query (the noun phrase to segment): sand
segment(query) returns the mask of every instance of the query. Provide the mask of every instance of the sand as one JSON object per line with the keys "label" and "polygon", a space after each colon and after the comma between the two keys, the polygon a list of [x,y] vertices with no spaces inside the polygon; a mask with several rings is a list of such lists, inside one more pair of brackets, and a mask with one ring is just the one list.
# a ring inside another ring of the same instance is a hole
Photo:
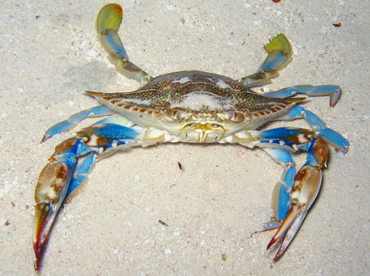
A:
{"label": "sand", "polygon": [[[365,275],[369,273],[370,251],[369,226],[369,112],[370,108],[369,85],[369,1],[328,0],[324,1],[220,1],[168,1],[120,1],[124,9],[124,20],[121,34],[132,61],[154,76],[175,71],[194,69],[225,75],[236,79],[255,72],[266,56],[262,47],[274,35],[283,32],[293,44],[293,61],[272,84],[260,91],[270,91],[298,84],[336,84],[343,88],[343,96],[335,108],[329,108],[328,98],[314,98],[303,106],[318,115],[331,127],[348,138],[351,150],[345,155],[332,151],[329,166],[324,172],[324,183],[319,197],[307,217],[299,233],[279,263],[272,263],[273,254],[264,250],[274,232],[250,234],[270,219],[271,192],[283,169],[261,150],[252,150],[237,146],[172,144],[121,152],[99,162],[78,194],[61,212],[51,235],[40,275]],[[47,128],[76,112],[97,105],[93,99],[81,94],[85,90],[110,92],[135,90],[139,85],[116,72],[97,41],[94,27],[96,14],[106,1],[7,1],[2,3],[0,47],[1,51],[0,142],[0,275],[33,275],[33,251],[31,242],[33,223],[33,195],[38,175],[57,144],[70,137],[70,133],[60,135],[41,145],[40,140]],[[303,121],[275,125],[307,126]]]}

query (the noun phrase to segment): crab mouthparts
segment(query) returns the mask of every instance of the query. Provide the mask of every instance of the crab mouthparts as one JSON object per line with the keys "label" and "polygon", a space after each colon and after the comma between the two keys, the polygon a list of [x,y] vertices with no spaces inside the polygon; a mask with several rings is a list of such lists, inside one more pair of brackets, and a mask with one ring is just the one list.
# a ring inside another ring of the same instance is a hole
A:
{"label": "crab mouthparts", "polygon": [[196,143],[212,143],[216,142],[220,140],[224,137],[225,129],[222,125],[215,123],[189,123],[183,127],[182,131],[180,135],[181,136],[183,137],[184,141]]}

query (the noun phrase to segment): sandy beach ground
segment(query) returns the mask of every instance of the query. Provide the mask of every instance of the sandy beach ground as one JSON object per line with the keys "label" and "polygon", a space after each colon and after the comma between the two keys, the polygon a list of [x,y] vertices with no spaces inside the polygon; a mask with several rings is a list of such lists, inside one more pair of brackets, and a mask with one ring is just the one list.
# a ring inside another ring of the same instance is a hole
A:
{"label": "sandy beach ground", "polygon": [[[272,189],[282,174],[282,168],[260,149],[252,150],[239,146],[171,144],[122,152],[98,162],[77,196],[61,211],[51,235],[40,275],[368,275],[370,259],[369,202],[369,118],[370,114],[369,79],[369,1],[330,0],[324,1],[223,1],[181,1],[121,0],[124,11],[123,27],[120,33],[132,61],[154,76],[175,71],[194,69],[225,75],[236,79],[255,72],[266,56],[262,46],[281,31],[290,39],[294,49],[293,61],[270,86],[256,91],[269,91],[300,84],[336,84],[343,88],[343,96],[335,108],[330,108],[328,98],[315,98],[303,105],[350,141],[350,150],[345,156],[332,150],[328,168],[324,172],[324,183],[319,197],[307,217],[299,233],[280,262],[272,263],[273,254],[264,250],[274,232],[251,234],[269,220]],[[81,110],[98,105],[93,99],[82,94],[84,90],[111,92],[136,90],[140,85],[116,72],[97,41],[94,27],[96,14],[107,1],[16,1],[4,0],[0,13],[1,86],[0,103],[0,275],[33,275],[33,251],[31,242],[33,226],[33,195],[38,175],[56,145],[71,136],[68,132],[40,145],[44,131],[54,124]],[[308,127],[303,120],[273,126],[290,125]],[[300,165],[304,157],[299,154],[297,161]],[[93,123],[90,119],[82,127]]]}

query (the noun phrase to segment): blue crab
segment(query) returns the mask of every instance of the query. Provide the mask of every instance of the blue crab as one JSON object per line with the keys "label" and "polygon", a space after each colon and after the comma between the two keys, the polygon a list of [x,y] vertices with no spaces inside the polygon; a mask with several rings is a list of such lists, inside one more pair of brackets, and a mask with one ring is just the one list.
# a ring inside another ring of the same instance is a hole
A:
{"label": "blue crab", "polygon": [[[268,55],[256,73],[236,80],[220,75],[198,71],[186,71],[170,73],[153,78],[130,61],[118,35],[118,30],[122,20],[122,7],[116,4],[108,4],[102,8],[98,15],[96,26],[99,40],[109,54],[110,59],[122,73],[141,82],[143,87],[135,91],[126,93],[104,93],[87,91],[86,94],[95,98],[101,105],[78,113],[52,127],[45,132],[42,142],[59,133],[69,130],[87,117],[106,117],[91,126],[76,132],[73,137],[66,140],[58,145],[39,177],[35,192],[35,217],[33,241],[35,256],[35,270],[39,270],[42,257],[52,225],[62,204],[83,182],[95,160],[105,157],[120,149],[125,149],[137,146],[149,146],[161,143],[177,142],[194,143],[219,143],[238,144],[249,148],[260,147],[285,168],[282,177],[275,189],[273,203],[274,215],[270,222],[264,225],[263,230],[278,229],[268,245],[267,250],[276,242],[280,243],[273,261],[279,260],[297,233],[310,207],[314,201],[320,189],[322,176],[321,168],[325,166],[329,155],[329,145],[344,153],[348,150],[349,145],[346,139],[330,128],[317,116],[300,105],[309,97],[330,96],[330,107],[336,106],[341,94],[340,87],[333,85],[313,86],[309,85],[295,86],[264,94],[253,92],[251,88],[267,84],[278,75],[278,71],[290,63],[292,52],[291,45],[283,34],[277,35],[264,47]],[[266,130],[259,130],[268,123],[277,120],[292,120],[303,118],[309,125],[310,129],[282,127]],[[306,162],[296,173],[292,154],[296,151],[306,152]]]}

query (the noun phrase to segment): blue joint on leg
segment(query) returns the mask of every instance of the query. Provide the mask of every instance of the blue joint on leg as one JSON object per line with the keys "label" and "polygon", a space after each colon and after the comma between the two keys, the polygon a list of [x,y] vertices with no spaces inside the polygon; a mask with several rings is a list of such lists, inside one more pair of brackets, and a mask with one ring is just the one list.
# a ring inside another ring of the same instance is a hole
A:
{"label": "blue joint on leg", "polygon": [[96,123],[88,129],[92,131],[99,137],[109,139],[135,139],[139,133],[135,130],[127,126],[129,121],[126,117],[120,116],[114,116],[112,117],[108,117],[101,120]]}
{"label": "blue joint on leg", "polygon": [[[335,131],[329,128],[327,128],[325,124],[317,115],[310,111],[306,110],[302,107],[298,106],[295,106],[284,115],[278,118],[279,120],[301,118],[303,117],[306,121],[312,128],[313,130],[338,151],[345,153],[348,151],[349,142],[341,135]],[[281,137],[286,137],[285,134],[288,135],[293,132],[289,131],[285,131],[281,130]],[[266,138],[260,134],[265,133],[265,131],[259,134],[261,137]],[[274,135],[274,130],[273,128],[271,135]],[[271,133],[266,133],[267,134]]]}
{"label": "blue joint on leg", "polygon": [[287,113],[280,117],[279,116],[279,120],[290,120],[298,118],[304,118],[308,122],[311,127],[319,126],[320,127],[325,127],[325,123],[315,114],[310,111],[304,109],[304,108],[300,106],[296,106],[292,108],[287,112]]}
{"label": "blue joint on leg", "polygon": [[110,29],[106,30],[105,29],[105,34],[100,36],[99,38],[100,38],[102,43],[106,48],[108,52],[116,56],[117,59],[124,60],[128,60],[128,56],[126,51],[125,50],[120,38],[118,35],[117,31]]}
{"label": "blue joint on leg", "polygon": [[77,162],[77,158],[81,153],[85,154],[86,149],[89,149],[84,143],[79,140],[76,140],[74,144],[69,148],[65,151],[58,154],[54,156],[52,156],[56,162],[57,161],[62,162],[66,164],[70,170],[71,171],[73,171],[75,167]]}
{"label": "blue joint on leg", "polygon": [[75,169],[72,180],[71,180],[66,196],[66,198],[76,190],[86,178],[89,171],[93,163],[95,158],[95,154],[94,153],[90,153],[80,161],[78,163]]}
{"label": "blue joint on leg", "polygon": [[[285,150],[281,149],[271,148],[263,148],[274,160],[280,164],[285,167],[282,177],[281,182],[277,183],[274,189],[272,203],[275,214],[274,214],[277,220],[280,221],[284,219],[289,209],[290,199],[290,192],[293,185],[294,180],[295,176],[295,172],[294,161],[290,153]],[[274,226],[265,226],[268,228],[274,228]]]}
{"label": "blue joint on leg", "polygon": [[349,143],[345,138],[335,131],[329,128],[324,128],[322,129],[318,128],[314,128],[320,135],[321,137],[338,151],[342,153],[346,153],[348,151]]}
{"label": "blue joint on leg", "polygon": [[333,85],[311,86],[313,85],[302,85],[300,86],[296,86],[282,89],[277,91],[264,94],[265,96],[270,97],[280,98],[284,98],[296,95],[297,94],[304,94],[310,97],[314,97],[329,96],[330,98],[330,107],[334,107],[339,100],[341,95],[341,91],[340,87]]}
{"label": "blue joint on leg", "polygon": [[93,160],[89,161],[90,165],[86,167],[86,163],[81,166],[81,164],[84,159],[79,159],[93,150],[81,141],[75,138],[71,138],[70,140],[67,140],[61,143],[60,146],[65,147],[71,142],[70,146],[64,151],[56,155],[51,156],[55,160],[52,162],[57,162],[64,163],[68,168],[68,180],[66,180],[66,184],[65,189],[67,190],[66,195],[67,197],[70,193],[70,189],[74,190],[78,185],[72,184],[75,180],[76,176],[76,171],[78,174],[87,173],[90,166]]}
{"label": "blue joint on leg", "polygon": [[59,134],[75,126],[80,122],[86,118],[89,117],[97,117],[101,116],[110,115],[112,114],[112,110],[111,112],[108,107],[104,106],[99,106],[83,111],[82,111],[73,115],[66,120],[58,123],[50,128],[46,131],[42,140],[42,142],[43,142],[57,134]]}
{"label": "blue joint on leg", "polygon": [[320,166],[315,156],[313,151],[313,147],[314,141],[316,139],[313,139],[310,144],[309,148],[307,152],[306,161],[304,165],[308,165],[312,167],[315,167]]}
{"label": "blue joint on leg", "polygon": [[284,98],[296,95],[297,94],[309,94],[311,90],[312,90],[316,87],[315,86],[307,85],[300,85],[302,86],[297,86],[285,88],[281,89],[277,91],[271,92],[264,94],[264,96],[278,98]]}
{"label": "blue joint on leg", "polygon": [[[116,146],[122,145],[127,143],[127,140],[133,140],[138,134],[138,132],[130,128],[123,126],[115,124],[109,123],[103,124],[98,124],[94,127],[91,127],[85,130],[76,133],[76,136],[82,136],[79,138],[88,137],[90,138],[94,135],[101,138],[99,142],[96,146],[98,148],[104,148],[105,150]],[[96,154],[98,154],[97,149],[94,150],[89,146],[80,140],[76,142],[73,158],[78,157],[80,158],[74,170],[73,176],[68,189],[67,196],[73,193],[81,184],[85,179],[95,159]],[[100,120],[103,121],[112,121],[112,117],[110,120]]]}
{"label": "blue joint on leg", "polygon": [[280,221],[283,220],[286,216],[289,209],[290,198],[290,194],[289,194],[291,187],[292,187],[295,175],[295,170],[294,165],[292,165],[287,167],[283,175],[283,179],[281,184],[280,182],[280,187],[277,196],[277,206],[275,207],[276,211],[275,217]]}
{"label": "blue joint on leg", "polygon": [[[129,127],[124,126],[112,123],[98,123],[90,127],[75,133],[78,138],[83,140],[86,145],[91,148],[100,155],[100,153],[106,152],[107,150],[111,151],[119,146],[132,143],[137,143],[136,137],[139,135],[139,132]],[[105,122],[113,120],[105,120],[101,120]]]}
{"label": "blue joint on leg", "polygon": [[[281,128],[276,128],[259,132],[258,135],[258,137],[266,140],[284,140],[284,138],[294,137],[301,133],[302,131],[302,129],[297,128],[293,128],[279,127]],[[262,141],[260,142],[264,142],[266,141]]]}
{"label": "blue joint on leg", "polygon": [[271,53],[268,56],[261,66],[260,69],[261,71],[268,72],[268,73],[273,71],[273,72],[277,73],[277,70],[279,70],[281,66],[285,64],[290,58],[290,57],[285,54],[281,51],[276,50]]}
{"label": "blue joint on leg", "polygon": [[[307,150],[307,142],[312,138],[308,137],[313,134],[313,132],[305,129],[295,128],[290,128],[282,127],[259,132],[255,137],[261,141],[258,142],[262,145],[263,144],[268,144],[275,149],[281,147],[285,147],[285,149],[290,148],[296,150]],[[267,145],[263,145],[262,147],[267,147]],[[306,139],[302,138],[306,137]]]}
{"label": "blue joint on leg", "polygon": [[315,128],[319,127],[326,128],[326,126],[325,124],[317,115],[310,111],[303,109],[305,120],[309,123],[311,127]]}
{"label": "blue joint on leg", "polygon": [[[82,182],[85,178],[94,160],[95,154],[90,147],[88,147],[85,143],[78,139],[70,152],[71,157],[74,161],[73,167],[69,168],[74,171],[71,179],[66,196],[66,197],[70,195]],[[62,162],[66,163],[66,159]]]}
{"label": "blue joint on leg", "polygon": [[349,143],[348,142],[344,137],[335,131],[327,127],[326,126],[324,122],[316,115],[310,111],[305,110],[305,117],[307,122],[308,122],[318,135],[319,135],[327,142],[337,150],[345,154],[348,150]]}
{"label": "blue joint on leg", "polygon": [[316,133],[320,136],[338,151],[343,152],[341,153],[346,153],[348,150],[349,143],[348,142],[344,137],[335,131],[327,127],[326,126],[325,124],[317,115],[310,111],[306,110],[301,107],[303,113],[306,120]]}
{"label": "blue joint on leg", "polygon": [[112,139],[122,140],[129,139],[135,139],[138,135],[139,133],[135,130],[131,128],[111,123],[107,123],[103,124],[100,124],[95,127],[90,128],[99,138]]}

